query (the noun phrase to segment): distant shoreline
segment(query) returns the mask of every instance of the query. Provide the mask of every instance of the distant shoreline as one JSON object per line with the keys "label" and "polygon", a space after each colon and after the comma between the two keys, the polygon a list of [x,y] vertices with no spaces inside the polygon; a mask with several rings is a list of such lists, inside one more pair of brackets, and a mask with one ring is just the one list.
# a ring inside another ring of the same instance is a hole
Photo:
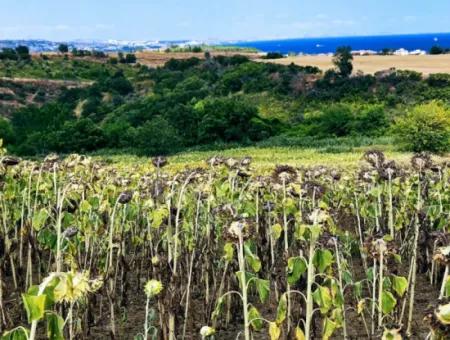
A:
{"label": "distant shoreline", "polygon": [[351,46],[353,50],[370,50],[378,53],[384,49],[414,51],[418,50],[428,52],[432,46],[437,45],[444,48],[450,48],[450,33],[422,33],[424,34],[380,35],[369,36],[317,37],[295,38],[272,40],[244,40],[214,41],[188,40],[150,40],[138,41],[132,40],[128,41],[112,40],[86,40],[64,41],[59,42],[40,39],[8,39],[0,40],[0,48],[7,47],[14,47],[20,44],[27,45],[32,52],[48,52],[57,51],[59,43],[66,43],[71,48],[95,50],[106,52],[113,52],[154,51],[174,47],[204,46],[213,49],[218,46],[234,46],[244,48],[252,48],[261,52],[279,52],[285,54],[289,53],[315,55],[333,53],[338,46]]}

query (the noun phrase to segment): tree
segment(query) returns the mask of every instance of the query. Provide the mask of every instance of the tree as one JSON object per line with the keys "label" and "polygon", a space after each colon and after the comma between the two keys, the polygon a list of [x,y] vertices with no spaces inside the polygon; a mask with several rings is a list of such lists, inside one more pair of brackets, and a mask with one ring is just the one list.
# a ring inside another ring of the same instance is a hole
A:
{"label": "tree", "polygon": [[64,54],[67,53],[68,53],[69,49],[68,45],[66,44],[60,44],[58,47],[59,52]]}
{"label": "tree", "polygon": [[29,53],[29,49],[28,47],[23,45],[20,45],[15,48],[17,49],[15,49],[18,56],[21,60],[30,60],[31,58],[30,54]]}
{"label": "tree", "polygon": [[416,106],[403,117],[397,120],[393,130],[397,136],[398,142],[402,144],[407,150],[417,152],[428,151],[437,153],[448,152],[450,148],[450,109],[440,102],[434,101]]}
{"label": "tree", "polygon": [[181,145],[180,139],[175,128],[169,124],[167,120],[160,116],[155,116],[152,120],[148,121],[136,130],[136,143],[143,153],[148,155],[167,154],[178,150]]}
{"label": "tree", "polygon": [[253,140],[258,140],[271,134],[269,125],[263,126],[264,121],[259,117],[257,108],[243,101],[233,98],[218,98],[216,99],[207,99],[198,103],[195,108],[196,114],[200,115],[199,132],[199,143],[209,144],[217,142],[243,142]]}
{"label": "tree", "polygon": [[129,64],[136,63],[137,59],[135,54],[131,53],[127,53],[129,54],[126,54],[125,59],[125,63]]}
{"label": "tree", "polygon": [[51,148],[59,152],[80,152],[93,151],[102,148],[105,144],[105,138],[102,130],[91,120],[86,118],[76,120],[68,121],[62,126],[61,130],[54,133],[54,140],[51,141]]}
{"label": "tree", "polygon": [[339,73],[342,77],[346,77],[350,76],[353,70],[353,63],[352,65],[353,56],[351,52],[351,47],[349,46],[340,46],[342,47],[338,47],[334,56],[333,61],[334,64],[337,68]]}
{"label": "tree", "polygon": [[437,55],[442,54],[444,53],[444,49],[437,45],[433,45],[435,46],[432,46],[429,52],[432,55]]}

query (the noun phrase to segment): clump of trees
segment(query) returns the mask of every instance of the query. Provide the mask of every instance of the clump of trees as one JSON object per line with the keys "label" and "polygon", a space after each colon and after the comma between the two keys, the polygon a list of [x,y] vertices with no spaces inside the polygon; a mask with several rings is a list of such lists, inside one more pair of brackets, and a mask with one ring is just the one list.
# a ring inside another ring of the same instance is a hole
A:
{"label": "clump of trees", "polygon": [[64,44],[59,44],[58,49],[59,52],[63,54],[65,54],[69,52],[69,47],[68,45],[63,43]]}
{"label": "clump of trees", "polygon": [[284,58],[284,55],[282,53],[276,52],[268,52],[264,57],[263,55],[262,59],[280,59]]}
{"label": "clump of trees", "polygon": [[15,48],[16,49],[10,48],[3,48],[0,52],[0,60],[14,60],[12,61],[18,60],[27,61],[31,59],[31,57],[29,49],[27,46],[20,45]]}
{"label": "clump of trees", "polygon": [[450,53],[450,48],[444,48],[438,45],[433,45],[435,46],[432,46],[429,52],[431,55],[435,55],[444,54]]}
{"label": "clump of trees", "polygon": [[124,52],[119,52],[118,55],[118,62],[125,64],[131,64],[136,63],[137,59],[135,54],[131,53],[127,53],[125,56],[123,53]]}

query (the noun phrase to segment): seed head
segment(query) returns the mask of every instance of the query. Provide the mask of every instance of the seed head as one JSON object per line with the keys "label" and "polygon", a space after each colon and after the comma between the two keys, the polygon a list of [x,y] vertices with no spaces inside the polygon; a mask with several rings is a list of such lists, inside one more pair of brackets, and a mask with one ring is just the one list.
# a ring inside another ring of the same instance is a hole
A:
{"label": "seed head", "polygon": [[145,285],[144,290],[147,297],[148,298],[152,298],[160,294],[164,288],[162,283],[161,282],[157,280],[151,279]]}

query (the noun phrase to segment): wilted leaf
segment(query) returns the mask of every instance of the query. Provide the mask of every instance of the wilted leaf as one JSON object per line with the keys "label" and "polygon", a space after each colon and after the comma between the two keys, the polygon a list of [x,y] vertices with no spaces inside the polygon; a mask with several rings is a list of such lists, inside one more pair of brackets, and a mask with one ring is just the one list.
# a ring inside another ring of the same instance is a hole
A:
{"label": "wilted leaf", "polygon": [[281,296],[278,304],[276,318],[276,322],[279,326],[285,319],[287,314],[287,293],[285,293],[281,295]]}
{"label": "wilted leaf", "polygon": [[229,242],[224,245],[224,251],[225,255],[224,256],[226,260],[226,261],[230,262],[233,259],[234,255],[234,248],[232,243]]}
{"label": "wilted leaf", "polygon": [[26,294],[22,294],[22,298],[27,314],[28,322],[31,323],[32,321],[36,321],[42,319],[44,315],[45,309],[45,305],[46,295],[44,294],[38,296]]}
{"label": "wilted leaf", "polygon": [[337,327],[337,325],[335,322],[328,318],[325,318],[324,322],[323,335],[323,340],[329,340],[332,335]]}
{"label": "wilted leaf", "polygon": [[315,253],[313,260],[313,262],[316,267],[320,272],[324,272],[333,262],[333,255],[330,251],[326,249],[324,250],[318,249]]}
{"label": "wilted leaf", "polygon": [[267,301],[269,295],[270,289],[270,284],[269,280],[266,280],[257,278],[255,282],[259,297],[261,302],[263,303]]}
{"label": "wilted leaf", "polygon": [[297,326],[295,329],[295,340],[305,340],[305,336],[303,331]]}
{"label": "wilted leaf", "polygon": [[272,229],[272,235],[275,240],[278,240],[280,237],[283,229],[281,225],[277,223],[278,224],[273,225],[271,229]]}
{"label": "wilted leaf", "polygon": [[34,230],[39,231],[46,221],[48,217],[48,213],[46,209],[42,208],[39,212],[35,213],[32,218],[32,223]]}
{"label": "wilted leaf", "polygon": [[389,314],[395,307],[397,303],[397,301],[394,296],[390,292],[386,291],[383,291],[382,296],[382,310],[384,314]]}
{"label": "wilted leaf", "polygon": [[220,315],[222,308],[222,307],[224,303],[224,298],[220,296],[217,302],[214,310],[212,314],[212,319],[218,319],[216,318]]}
{"label": "wilted leaf", "polygon": [[325,314],[331,309],[332,305],[332,299],[331,294],[329,288],[321,286],[319,286],[313,293],[313,298],[315,302],[319,307],[322,314]]}
{"label": "wilted leaf", "polygon": [[167,209],[165,208],[161,208],[159,209],[153,210],[150,214],[150,215],[152,222],[152,227],[155,228],[159,228],[166,217],[168,217],[169,213]]}
{"label": "wilted leaf", "polygon": [[392,287],[396,293],[399,297],[403,297],[408,287],[408,282],[406,278],[401,276],[395,276],[395,274],[392,278]]}
{"label": "wilted leaf", "polygon": [[64,319],[62,318],[58,315],[54,313],[51,313],[46,315],[47,325],[47,336],[49,340],[64,340],[63,327],[64,329]]}
{"label": "wilted leaf", "polygon": [[91,204],[86,200],[83,200],[80,204],[80,211],[82,212],[87,213],[89,212],[91,208]]}
{"label": "wilted leaf", "polygon": [[261,268],[261,262],[259,258],[255,255],[252,252],[249,246],[245,244],[244,248],[246,256],[246,259],[249,264],[252,268],[255,273],[259,272]]}
{"label": "wilted leaf", "polygon": [[269,328],[269,332],[270,338],[272,340],[277,340],[280,338],[281,332],[280,328],[278,326],[275,322],[270,322]]}
{"label": "wilted leaf", "polygon": [[19,327],[12,330],[4,332],[0,339],[1,340],[28,340],[29,336],[29,330],[23,327]]}
{"label": "wilted leaf", "polygon": [[288,271],[288,283],[291,285],[295,284],[300,278],[302,274],[306,271],[307,267],[306,261],[302,258],[298,257],[292,257],[288,259],[288,263],[287,267]]}
{"label": "wilted leaf", "polygon": [[359,316],[362,312],[363,313],[365,306],[365,300],[362,300],[358,301],[357,308],[357,312]]}
{"label": "wilted leaf", "polygon": [[258,331],[262,329],[263,327],[263,321],[259,312],[253,305],[249,310],[249,321],[254,330]]}

